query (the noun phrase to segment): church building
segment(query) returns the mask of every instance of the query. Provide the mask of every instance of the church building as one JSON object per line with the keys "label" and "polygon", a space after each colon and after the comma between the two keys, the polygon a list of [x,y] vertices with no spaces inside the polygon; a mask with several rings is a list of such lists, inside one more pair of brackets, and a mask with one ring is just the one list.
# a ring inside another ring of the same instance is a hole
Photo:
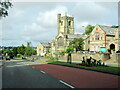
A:
{"label": "church building", "polygon": [[55,39],[55,41],[54,39],[51,43],[51,55],[54,57],[60,53],[58,52],[65,51],[68,46],[70,41],[75,39],[76,38],[80,38],[83,36],[79,34],[74,34],[74,17],[70,17],[65,14],[64,16],[61,16],[61,14],[58,14],[57,17],[57,27],[58,33]]}

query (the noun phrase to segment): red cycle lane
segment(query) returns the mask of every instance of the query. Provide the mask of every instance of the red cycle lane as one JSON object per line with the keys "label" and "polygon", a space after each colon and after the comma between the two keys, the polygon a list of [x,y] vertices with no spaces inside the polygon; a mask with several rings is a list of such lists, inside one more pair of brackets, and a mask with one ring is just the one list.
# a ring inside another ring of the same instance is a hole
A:
{"label": "red cycle lane", "polygon": [[115,75],[107,74],[98,72],[90,71],[87,70],[74,68],[62,66],[56,65],[46,64],[44,64],[40,65],[31,65],[37,68],[55,77],[68,83],[69,84],[74,86],[78,88],[118,88],[118,80],[119,76]]}

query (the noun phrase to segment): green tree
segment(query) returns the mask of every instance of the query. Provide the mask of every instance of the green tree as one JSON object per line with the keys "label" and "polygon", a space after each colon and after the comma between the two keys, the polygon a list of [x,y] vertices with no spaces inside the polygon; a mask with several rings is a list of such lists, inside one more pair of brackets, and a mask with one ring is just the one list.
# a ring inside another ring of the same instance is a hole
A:
{"label": "green tree", "polygon": [[29,56],[33,55],[33,48],[29,46],[30,47],[26,47],[25,56]]}
{"label": "green tree", "polygon": [[22,46],[18,47],[18,54],[24,55],[26,50],[26,48],[22,43]]}
{"label": "green tree", "polygon": [[69,44],[69,48],[73,48],[77,51],[75,52],[82,50],[83,50],[83,48],[84,40],[81,38],[76,39],[72,40]]}
{"label": "green tree", "polygon": [[37,52],[33,49],[35,48],[30,46],[31,42],[27,42],[27,46],[25,52],[25,56],[29,56],[37,54],[35,53]]}
{"label": "green tree", "polygon": [[95,26],[89,25],[85,28],[85,33],[84,31],[83,35],[87,34],[85,35],[89,35],[91,33]]}
{"label": "green tree", "polygon": [[69,48],[66,49],[66,53],[69,53],[74,51],[74,48],[67,47]]}
{"label": "green tree", "polygon": [[18,47],[13,47],[12,51],[13,51],[14,56],[17,56],[18,52]]}
{"label": "green tree", "polygon": [[67,52],[66,51],[63,51],[59,52],[59,55],[63,55]]}
{"label": "green tree", "polygon": [[10,2],[8,1],[10,0],[0,0],[0,20],[3,16],[4,17],[8,16],[8,9],[12,7],[14,5]]}
{"label": "green tree", "polygon": [[14,57],[12,49],[3,49],[2,52],[4,55],[5,57],[7,53],[7,56],[10,56],[10,58],[13,58]]}

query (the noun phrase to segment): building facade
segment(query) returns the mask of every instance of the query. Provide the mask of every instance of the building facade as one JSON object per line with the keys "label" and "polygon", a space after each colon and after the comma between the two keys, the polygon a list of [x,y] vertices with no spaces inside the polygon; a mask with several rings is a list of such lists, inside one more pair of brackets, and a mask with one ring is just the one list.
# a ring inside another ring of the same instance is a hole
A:
{"label": "building facade", "polygon": [[90,47],[89,45],[90,51],[100,51],[101,46],[102,47],[106,47],[106,50],[111,49],[115,51],[117,51],[119,48],[120,42],[119,44],[120,40],[119,35],[120,31],[119,31],[118,27],[113,27],[101,25],[96,25],[92,32],[91,31],[90,38]]}
{"label": "building facade", "polygon": [[65,14],[64,16],[61,16],[61,14],[58,14],[57,17],[57,25],[58,29],[57,27],[58,33],[56,37],[54,38],[56,39],[51,42],[51,55],[54,57],[58,57],[56,56],[60,53],[58,52],[65,51],[69,45],[69,43],[70,41],[75,39],[78,38],[83,37],[79,34],[74,34],[74,17],[70,17]]}
{"label": "building facade", "polygon": [[37,56],[43,56],[47,54],[49,51],[50,53],[51,44],[48,42],[44,42],[46,43],[39,43],[37,47]]}

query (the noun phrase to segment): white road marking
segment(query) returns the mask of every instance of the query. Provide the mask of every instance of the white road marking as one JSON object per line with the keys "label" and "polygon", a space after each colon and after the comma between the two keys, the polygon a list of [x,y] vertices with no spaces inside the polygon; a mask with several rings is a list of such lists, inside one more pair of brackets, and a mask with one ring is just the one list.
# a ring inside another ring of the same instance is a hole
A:
{"label": "white road marking", "polygon": [[43,72],[42,70],[41,72],[45,74],[44,70]]}
{"label": "white road marking", "polygon": [[71,88],[76,88],[72,86],[61,80],[59,80],[60,82]]}
{"label": "white road marking", "polygon": [[14,65],[12,66],[6,66],[9,67],[15,67],[22,66],[26,66],[24,65]]}

